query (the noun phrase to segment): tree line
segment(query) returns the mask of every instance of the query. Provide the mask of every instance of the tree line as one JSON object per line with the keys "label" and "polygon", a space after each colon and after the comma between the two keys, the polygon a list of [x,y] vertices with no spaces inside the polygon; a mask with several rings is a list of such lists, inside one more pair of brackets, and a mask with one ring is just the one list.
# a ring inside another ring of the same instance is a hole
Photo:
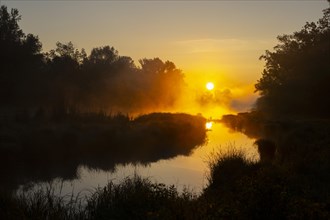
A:
{"label": "tree line", "polygon": [[263,71],[262,76],[254,86],[261,96],[257,101],[255,110],[264,118],[316,118],[330,118],[330,113],[329,109],[330,103],[330,89],[329,85],[330,79],[330,7],[324,10],[324,16],[316,22],[308,22],[301,30],[289,35],[284,35],[278,36],[279,44],[275,46],[273,51],[268,50],[259,58],[265,61],[265,67]]}
{"label": "tree line", "polygon": [[8,10],[6,6],[1,6],[0,11],[0,93],[2,110],[42,109],[48,111],[88,111],[117,111],[128,112],[163,109],[174,105],[184,85],[184,76],[181,70],[177,68],[173,62],[162,60],[158,58],[139,60],[140,66],[136,66],[131,57],[121,56],[115,48],[110,46],[105,46],[93,48],[89,55],[82,49],[77,49],[72,42],[62,43],[57,41],[56,48],[47,52],[42,52],[42,44],[37,36],[30,34],[25,34],[18,24],[21,18],[17,9]]}

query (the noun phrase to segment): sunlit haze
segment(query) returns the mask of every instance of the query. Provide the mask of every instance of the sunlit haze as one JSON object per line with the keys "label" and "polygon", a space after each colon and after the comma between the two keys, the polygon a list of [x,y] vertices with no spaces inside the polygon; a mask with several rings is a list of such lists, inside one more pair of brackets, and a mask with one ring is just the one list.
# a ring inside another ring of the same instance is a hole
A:
{"label": "sunlit haze", "polygon": [[209,90],[213,90],[214,88],[214,84],[212,82],[208,82],[206,85],[206,88]]}
{"label": "sunlit haze", "polygon": [[[35,1],[1,1],[8,6],[17,8],[22,16],[21,27],[27,33],[32,33],[38,35],[43,45],[44,52],[54,48],[57,41],[64,42],[72,41],[77,48],[85,48],[87,53],[94,47],[109,45],[118,50],[120,55],[132,57],[138,66],[138,59],[158,57],[165,61],[170,59],[185,75],[186,88],[178,106],[171,111],[183,111],[193,113],[201,112],[208,117],[214,114],[218,115],[225,113],[250,110],[257,96],[254,92],[254,85],[261,74],[264,63],[258,59],[266,49],[271,49],[276,43],[276,37],[281,34],[290,33],[301,28],[308,21],[315,21],[322,16],[322,9],[326,8],[328,3],[323,1],[179,1]],[[195,100],[197,96],[205,91],[205,84],[210,81],[219,86],[212,91],[222,102],[218,101],[212,109],[196,105]]]}

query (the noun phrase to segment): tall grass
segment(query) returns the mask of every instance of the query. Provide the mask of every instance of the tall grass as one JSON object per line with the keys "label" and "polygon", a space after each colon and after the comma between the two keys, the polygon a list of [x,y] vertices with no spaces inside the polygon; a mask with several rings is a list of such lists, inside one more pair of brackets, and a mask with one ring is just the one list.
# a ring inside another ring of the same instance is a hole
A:
{"label": "tall grass", "polygon": [[86,209],[88,219],[176,219],[180,217],[183,219],[190,214],[189,204],[196,196],[192,193],[187,191],[181,195],[173,185],[169,186],[159,183],[154,183],[147,179],[134,175],[134,177],[124,179],[122,183],[117,185],[111,182],[105,187],[97,190],[89,200]]}
{"label": "tall grass", "polygon": [[55,187],[51,186],[25,191],[14,195],[4,194],[0,194],[0,219],[98,219],[193,219],[195,215],[191,212],[198,195],[186,189],[181,192],[178,191],[174,185],[168,186],[161,183],[156,183],[147,178],[143,178],[135,174],[133,177],[127,177],[120,183],[116,184],[111,181],[103,188],[97,188],[89,197],[82,197],[69,195],[61,196],[55,193]]}
{"label": "tall grass", "polygon": [[217,151],[212,153],[208,158],[209,173],[207,177],[208,185],[208,190],[219,186],[224,187],[227,185],[231,185],[236,178],[240,177],[249,170],[250,167],[253,166],[253,162],[249,160],[245,157],[245,154],[242,149],[239,149],[232,146],[228,146],[230,147],[225,150],[221,150],[221,148]]}
{"label": "tall grass", "polygon": [[83,200],[79,195],[73,196],[73,194],[67,195],[58,195],[55,189],[56,187],[52,185],[47,185],[49,186],[35,188],[32,190],[24,190],[14,194],[10,195],[4,193],[0,194],[0,219],[34,219],[38,220],[49,219],[85,219],[85,214]]}

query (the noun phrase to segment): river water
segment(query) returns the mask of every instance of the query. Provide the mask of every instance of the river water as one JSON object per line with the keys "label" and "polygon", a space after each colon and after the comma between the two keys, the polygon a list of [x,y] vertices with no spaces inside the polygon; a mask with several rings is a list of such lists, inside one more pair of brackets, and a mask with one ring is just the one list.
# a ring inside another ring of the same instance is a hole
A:
{"label": "river water", "polygon": [[51,182],[60,187],[60,192],[63,195],[73,193],[78,193],[87,194],[94,191],[98,187],[102,187],[106,185],[108,181],[120,182],[122,180],[126,177],[132,177],[135,173],[143,177],[149,178],[153,181],[170,185],[175,185],[180,191],[185,188],[192,190],[197,193],[201,192],[203,188],[207,185],[208,161],[209,157],[216,152],[224,152],[232,150],[233,148],[242,150],[248,159],[254,160],[258,160],[258,156],[257,149],[253,145],[254,140],[249,138],[242,133],[234,132],[220,123],[212,122],[212,126],[207,132],[207,142],[202,146],[198,147],[188,156],[178,156],[171,159],[157,161],[145,166],[146,165],[118,165],[114,171],[93,170],[83,166],[78,167],[78,179],[71,181],[65,181],[55,180]]}

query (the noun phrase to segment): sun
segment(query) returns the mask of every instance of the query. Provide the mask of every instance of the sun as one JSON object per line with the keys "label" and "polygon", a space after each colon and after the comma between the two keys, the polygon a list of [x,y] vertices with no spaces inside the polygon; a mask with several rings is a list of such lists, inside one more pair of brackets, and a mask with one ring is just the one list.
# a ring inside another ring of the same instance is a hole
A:
{"label": "sun", "polygon": [[205,124],[206,129],[210,130],[212,128],[213,122],[209,121],[211,122],[206,122],[206,126]]}
{"label": "sun", "polygon": [[211,90],[210,91],[214,89],[214,84],[212,82],[208,82],[206,85],[207,90]]}

